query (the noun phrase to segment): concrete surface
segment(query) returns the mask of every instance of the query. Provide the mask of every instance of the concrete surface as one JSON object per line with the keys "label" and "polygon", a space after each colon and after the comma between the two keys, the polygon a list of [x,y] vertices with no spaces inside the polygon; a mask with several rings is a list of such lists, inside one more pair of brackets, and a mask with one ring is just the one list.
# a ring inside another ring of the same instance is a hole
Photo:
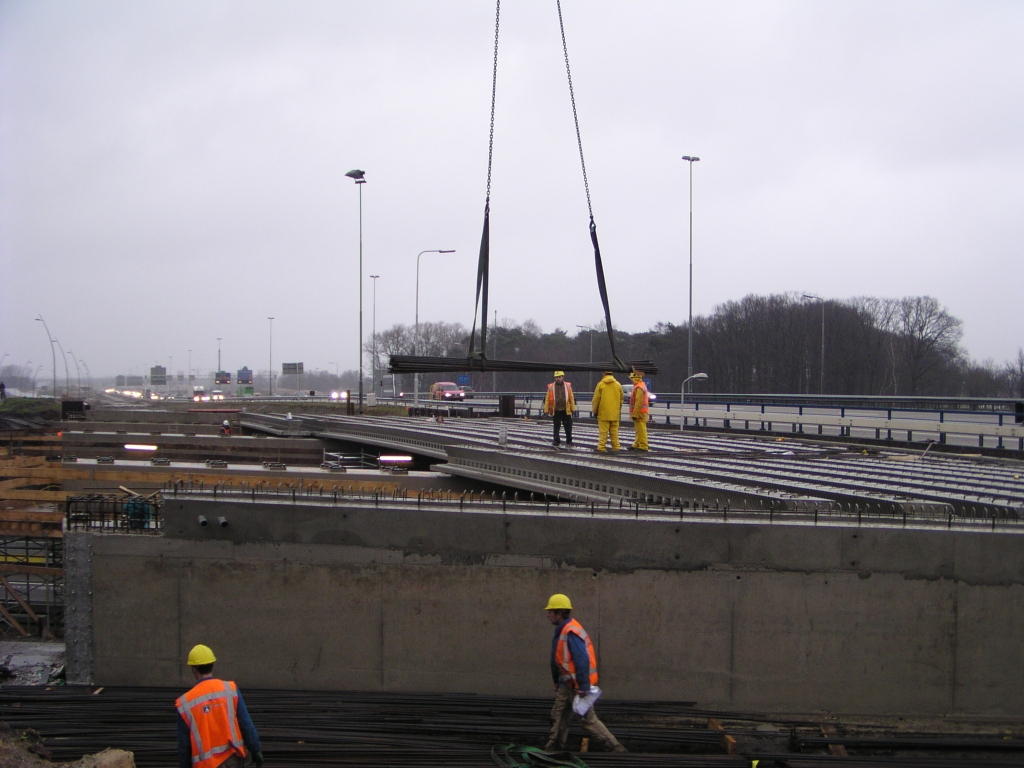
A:
{"label": "concrete surface", "polygon": [[[542,610],[549,593],[566,592],[597,645],[602,689],[611,698],[689,700],[734,710],[925,714],[1018,714],[1024,704],[1024,542],[1020,534],[692,522],[502,514],[500,506],[464,513],[432,507],[378,508],[363,500],[334,507],[173,499],[166,504],[166,536],[68,534],[69,551],[91,551],[91,574],[76,570],[76,579],[88,578],[92,614],[92,681],[100,685],[186,685],[190,678],[182,660],[193,643],[209,643],[220,658],[218,672],[246,687],[470,692],[545,695],[551,688],[548,666],[551,630]],[[199,515],[228,517],[228,528],[197,526]]]}
{"label": "concrete surface", "polygon": [[36,640],[0,640],[0,663],[14,676],[2,681],[0,685],[9,686],[42,685],[50,681],[51,677],[59,673],[65,666],[65,647],[63,642]]}

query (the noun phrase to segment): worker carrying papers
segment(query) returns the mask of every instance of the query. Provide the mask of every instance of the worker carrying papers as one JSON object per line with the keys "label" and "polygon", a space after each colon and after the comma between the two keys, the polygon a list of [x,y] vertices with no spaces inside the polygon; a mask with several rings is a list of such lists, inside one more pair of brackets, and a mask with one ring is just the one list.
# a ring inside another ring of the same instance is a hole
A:
{"label": "worker carrying papers", "polygon": [[580,717],[584,717],[600,697],[602,693],[601,689],[595,685],[592,685],[587,693],[581,696],[578,693],[574,698],[572,707],[574,712]]}

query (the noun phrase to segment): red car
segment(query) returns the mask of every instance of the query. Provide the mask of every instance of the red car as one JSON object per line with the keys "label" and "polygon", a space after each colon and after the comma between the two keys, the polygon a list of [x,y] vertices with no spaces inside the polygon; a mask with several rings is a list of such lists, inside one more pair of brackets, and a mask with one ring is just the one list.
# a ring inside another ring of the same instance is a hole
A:
{"label": "red car", "polygon": [[431,399],[436,400],[461,400],[465,398],[465,393],[453,382],[437,382],[432,384],[430,389]]}

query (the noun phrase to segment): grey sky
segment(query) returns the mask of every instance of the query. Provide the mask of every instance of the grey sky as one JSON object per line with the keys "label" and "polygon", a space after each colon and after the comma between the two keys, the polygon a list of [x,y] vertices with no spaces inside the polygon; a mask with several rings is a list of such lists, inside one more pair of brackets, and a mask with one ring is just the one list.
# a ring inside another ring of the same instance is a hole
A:
{"label": "grey sky", "polygon": [[[357,190],[344,172],[364,168],[364,332],[371,332],[372,274],[378,274],[377,328],[413,321],[416,252],[457,247],[458,254],[422,257],[420,319],[470,322],[484,196],[494,8],[491,2],[0,2],[0,345],[14,363],[48,363],[46,336],[33,318],[42,311],[55,335],[99,376],[173,362],[213,370],[220,336],[226,369],[267,368],[268,320],[274,315],[274,362],[303,361],[307,367],[357,366]],[[680,155],[700,155],[694,171],[695,314],[750,293],[803,291],[830,297],[933,295],[965,322],[965,345],[973,358],[1007,360],[1024,341],[1024,144],[1024,4],[1017,2],[565,2],[563,7],[593,201],[616,325],[631,332],[686,318],[687,168]],[[503,6],[492,200],[492,305],[501,316],[569,329],[601,319],[554,1],[508,0]]]}

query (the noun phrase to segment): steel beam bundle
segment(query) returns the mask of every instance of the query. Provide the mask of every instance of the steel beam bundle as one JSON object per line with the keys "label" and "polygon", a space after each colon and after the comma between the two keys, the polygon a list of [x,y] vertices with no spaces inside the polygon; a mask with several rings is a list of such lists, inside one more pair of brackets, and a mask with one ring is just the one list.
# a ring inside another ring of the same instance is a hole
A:
{"label": "steel beam bundle", "polygon": [[554,370],[559,369],[567,371],[618,371],[626,373],[634,369],[650,375],[657,375],[659,371],[655,363],[649,360],[626,361],[622,366],[614,362],[560,362],[505,360],[492,360],[478,357],[468,358],[412,356],[391,355],[388,373],[397,374],[424,373],[511,372],[532,372],[549,374]]}

